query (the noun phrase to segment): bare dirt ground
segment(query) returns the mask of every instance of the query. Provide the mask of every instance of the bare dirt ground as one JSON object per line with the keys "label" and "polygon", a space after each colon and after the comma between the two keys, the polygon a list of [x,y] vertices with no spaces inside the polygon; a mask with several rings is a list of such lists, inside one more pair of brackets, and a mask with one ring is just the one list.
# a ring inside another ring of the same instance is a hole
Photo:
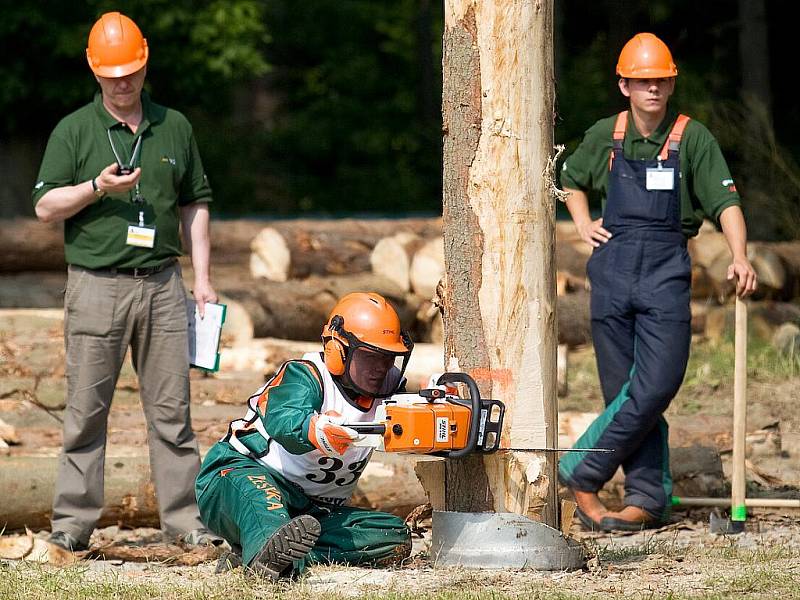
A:
{"label": "bare dirt ground", "polygon": [[[480,571],[437,567],[429,551],[430,531],[416,540],[413,557],[403,567],[385,570],[338,567],[315,567],[297,583],[274,585],[250,579],[239,570],[215,576],[213,561],[193,566],[175,566],[175,560],[156,556],[148,562],[90,560],[62,568],[17,561],[0,561],[0,598],[116,598],[198,598],[202,597],[315,598],[360,597],[389,598],[800,598],[800,525],[797,512],[757,510],[750,517],[746,534],[728,537],[710,534],[707,509],[676,513],[675,523],[661,530],[627,535],[603,536],[584,532],[575,524],[570,533],[587,546],[587,567],[576,572]],[[56,455],[60,444],[60,416],[63,409],[63,343],[60,318],[57,313],[0,314],[0,418],[16,428],[22,444],[10,447],[10,456]],[[800,374],[791,366],[770,363],[756,350],[751,355],[748,431],[766,432],[750,438],[749,494],[799,498],[800,482]],[[729,469],[731,382],[727,348],[710,348],[698,340],[683,389],[669,411],[672,445],[713,444],[722,452],[723,466]],[[204,450],[222,436],[229,420],[241,416],[245,398],[263,382],[263,373],[239,372],[206,376],[193,372],[193,425]],[[110,417],[109,447],[145,449],[146,437],[136,379],[128,362],[120,379]],[[590,349],[571,355],[570,393],[559,405],[565,411],[598,411],[601,405]],[[160,543],[155,529],[98,529],[92,542],[98,546],[110,543]]]}
{"label": "bare dirt ground", "polygon": [[[493,571],[473,571],[456,568],[438,568],[427,550],[429,534],[415,543],[415,551],[407,565],[391,569],[316,566],[295,583],[270,584],[247,576],[241,569],[215,576],[213,561],[188,568],[153,562],[92,561],[64,568],[17,562],[0,563],[0,597],[141,598],[454,598],[631,598],[688,598],[800,598],[800,528],[796,521],[762,515],[750,521],[747,533],[730,537],[709,535],[705,521],[686,520],[662,530],[623,536],[599,536],[574,530],[574,535],[586,544],[589,561],[583,570],[549,573],[513,570]],[[154,537],[155,529],[118,532],[112,528],[96,532],[98,541],[104,537]]]}

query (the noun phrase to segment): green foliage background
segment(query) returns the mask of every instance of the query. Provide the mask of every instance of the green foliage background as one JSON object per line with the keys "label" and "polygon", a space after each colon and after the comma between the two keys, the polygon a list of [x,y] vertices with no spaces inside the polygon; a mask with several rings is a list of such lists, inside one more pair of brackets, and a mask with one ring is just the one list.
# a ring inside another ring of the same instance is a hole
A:
{"label": "green foliage background", "polygon": [[[269,215],[436,212],[441,210],[441,42],[444,3],[440,0],[316,0],[308,3],[285,0],[91,0],[79,3],[1,0],[0,38],[4,58],[0,65],[0,140],[32,136],[43,147],[49,132],[60,118],[89,100],[96,87],[83,55],[90,24],[104,11],[118,9],[136,19],[152,47],[147,82],[155,100],[184,111],[192,120],[215,193],[217,214]],[[594,121],[625,107],[613,73],[620,46],[636,31],[652,31],[670,43],[680,71],[674,105],[707,124],[719,138],[744,197],[755,198],[747,210],[761,215],[776,201],[783,215],[770,226],[772,233],[786,238],[794,234],[785,223],[800,219],[800,179],[794,158],[800,149],[800,108],[790,88],[795,56],[789,44],[800,8],[796,3],[767,3],[772,112],[765,115],[764,139],[753,140],[741,135],[741,117],[752,111],[740,99],[737,0],[597,0],[556,0],[557,142],[566,144],[569,153]]]}

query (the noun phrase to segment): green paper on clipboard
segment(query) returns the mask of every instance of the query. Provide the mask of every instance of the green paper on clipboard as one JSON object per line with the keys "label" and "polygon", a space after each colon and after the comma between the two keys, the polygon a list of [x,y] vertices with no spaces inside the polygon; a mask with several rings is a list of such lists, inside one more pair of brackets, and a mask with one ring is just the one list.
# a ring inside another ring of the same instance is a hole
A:
{"label": "green paper on clipboard", "polygon": [[206,303],[203,319],[199,314],[196,302],[192,299],[187,299],[189,358],[190,366],[213,372],[219,371],[220,359],[219,349],[222,327],[226,317],[227,305],[215,303]]}

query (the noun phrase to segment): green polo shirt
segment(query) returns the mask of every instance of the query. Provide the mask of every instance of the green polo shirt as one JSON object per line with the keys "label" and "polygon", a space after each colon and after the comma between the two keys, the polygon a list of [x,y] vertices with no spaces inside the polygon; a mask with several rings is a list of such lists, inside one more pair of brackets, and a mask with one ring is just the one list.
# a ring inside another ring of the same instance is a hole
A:
{"label": "green polo shirt", "polygon": [[[211,192],[203,167],[190,123],[181,113],[152,102],[146,93],[142,93],[143,119],[134,135],[128,127],[111,116],[103,106],[101,95],[97,92],[93,101],[64,118],[55,128],[49,139],[32,196],[34,204],[48,191],[59,187],[76,185],[96,177],[103,168],[116,161],[109,139],[109,132],[115,148],[123,161],[130,161],[137,141],[141,136],[140,159],[135,166],[141,166],[140,193],[144,200],[141,204],[133,203],[134,189],[127,193],[108,195],[96,201],[65,221],[65,254],[67,263],[94,269],[113,267],[139,267],[156,265],[182,253],[179,231],[179,207],[198,202],[211,202]],[[144,224],[156,228],[154,249],[126,245],[128,224],[137,224],[140,209],[144,214]]]}
{"label": "green polo shirt", "polygon": [[[724,209],[741,203],[728,167],[716,140],[706,127],[692,118],[685,128],[680,147],[680,161],[681,179],[680,188],[682,229],[687,238],[696,235],[705,215],[717,222]],[[616,115],[597,121],[586,133],[583,140],[574,153],[563,163],[561,178],[561,187],[599,192],[604,210],[607,193],[609,158]],[[670,109],[662,122],[648,139],[639,133],[630,112],[623,147],[625,158],[636,160],[650,160],[655,159],[665,142],[678,114]]]}

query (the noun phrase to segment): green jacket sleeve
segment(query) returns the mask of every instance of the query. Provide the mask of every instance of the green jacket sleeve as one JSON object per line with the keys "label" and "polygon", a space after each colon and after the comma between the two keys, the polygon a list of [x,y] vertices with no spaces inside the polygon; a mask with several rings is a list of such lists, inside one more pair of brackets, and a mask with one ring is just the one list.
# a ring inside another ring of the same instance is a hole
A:
{"label": "green jacket sleeve", "polygon": [[604,194],[607,181],[608,159],[612,143],[611,138],[612,122],[613,118],[600,120],[586,131],[583,139],[573,154],[566,159],[562,167],[560,178],[562,188],[578,189],[585,192],[596,191]]}
{"label": "green jacket sleeve", "polygon": [[186,126],[188,130],[186,165],[187,169],[180,186],[179,201],[179,205],[184,206],[197,202],[211,203],[212,199],[212,192],[202,162],[200,154],[194,134],[191,126],[186,120]]}
{"label": "green jacket sleeve", "polygon": [[320,410],[323,400],[321,387],[316,375],[312,371],[313,367],[298,361],[290,361],[276,376],[280,381],[268,389],[268,398],[262,421],[269,436],[292,454],[304,454],[315,449],[308,439],[309,423],[312,415]]}
{"label": "green jacket sleeve", "polygon": [[32,194],[32,198],[34,206],[49,190],[57,188],[76,184],[75,152],[73,147],[64,135],[63,129],[60,125],[51,135],[48,141],[39,172]]}

